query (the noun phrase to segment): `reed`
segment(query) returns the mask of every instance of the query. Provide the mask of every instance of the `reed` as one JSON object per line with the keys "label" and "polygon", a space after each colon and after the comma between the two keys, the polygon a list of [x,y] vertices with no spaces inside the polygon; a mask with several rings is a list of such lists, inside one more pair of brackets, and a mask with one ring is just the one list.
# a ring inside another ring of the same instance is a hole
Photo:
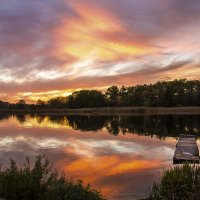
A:
{"label": "reed", "polygon": [[164,174],[158,182],[154,184],[150,191],[149,198],[151,200],[199,200],[200,198],[200,167],[197,165],[193,165],[185,164],[180,166],[176,166],[170,169],[164,171]]}
{"label": "reed", "polygon": [[57,171],[53,168],[53,164],[44,156],[39,155],[35,159],[33,166],[30,162],[28,157],[22,166],[19,168],[14,160],[10,160],[10,165],[6,168],[0,171],[0,198],[4,198],[10,200],[105,200],[101,193],[96,190],[92,189],[90,185],[84,185],[82,181],[80,180],[67,179],[64,174],[58,175]]}

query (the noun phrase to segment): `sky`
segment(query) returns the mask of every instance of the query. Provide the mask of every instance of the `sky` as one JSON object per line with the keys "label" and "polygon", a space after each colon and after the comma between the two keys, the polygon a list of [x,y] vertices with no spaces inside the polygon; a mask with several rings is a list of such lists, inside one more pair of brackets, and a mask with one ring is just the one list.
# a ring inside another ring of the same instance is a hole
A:
{"label": "sky", "polygon": [[23,98],[28,102],[33,102],[40,98],[44,100],[58,96],[67,96],[76,90],[85,89],[97,89],[103,91],[108,87],[113,85],[122,86],[129,86],[152,83],[162,80],[170,80],[182,78],[193,79],[200,79],[200,0],[194,0],[81,0],[36,0],[32,1],[22,0],[1,0],[0,5],[0,99],[13,102]]}

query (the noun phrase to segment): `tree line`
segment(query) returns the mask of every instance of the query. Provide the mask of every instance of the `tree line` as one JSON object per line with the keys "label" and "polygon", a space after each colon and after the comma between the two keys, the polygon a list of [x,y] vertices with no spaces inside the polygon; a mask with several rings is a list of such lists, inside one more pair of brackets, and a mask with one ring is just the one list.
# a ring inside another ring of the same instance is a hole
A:
{"label": "tree line", "polygon": [[63,108],[83,108],[106,107],[120,107],[139,106],[162,107],[192,106],[200,106],[200,80],[194,80],[190,81],[185,79],[179,79],[181,80],[167,81],[160,81],[154,84],[149,84],[139,85],[127,87],[123,86],[120,88],[116,86],[112,86],[107,89],[105,93],[97,90],[84,90],[76,91],[70,95],[66,97],[61,97],[53,98],[47,101],[38,100],[35,104],[28,104],[23,100],[21,100],[15,104],[11,104],[7,102],[0,101],[0,109],[29,109],[50,108],[54,108],[58,109]]}

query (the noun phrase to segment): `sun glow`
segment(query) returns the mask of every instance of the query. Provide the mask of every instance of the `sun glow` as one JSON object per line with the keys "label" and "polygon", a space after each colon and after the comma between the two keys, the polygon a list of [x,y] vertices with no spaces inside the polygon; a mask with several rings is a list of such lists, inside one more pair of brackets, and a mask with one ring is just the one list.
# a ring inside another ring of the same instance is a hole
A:
{"label": "sun glow", "polygon": [[[69,54],[77,59],[83,60],[86,59],[92,59],[101,60],[114,61],[124,56],[134,56],[144,54],[153,50],[149,46],[142,44],[134,43],[134,41],[125,42],[117,40],[114,35],[120,32],[125,32],[124,28],[116,18],[104,10],[95,7],[92,9],[82,4],[78,4],[72,3],[74,10],[81,16],[74,19],[67,19],[63,26],[59,28],[57,32],[58,40],[58,50],[59,54],[64,55]],[[106,35],[111,35],[111,38],[110,38]]]}
{"label": "sun glow", "polygon": [[[98,89],[112,85],[123,86],[133,86],[139,84],[145,84],[154,83],[158,81],[185,78],[190,80],[200,79],[199,54],[200,56],[199,35],[199,21],[197,20],[199,15],[197,2],[190,4],[191,8],[186,13],[178,12],[179,8],[176,3],[152,4],[147,4],[142,1],[133,1],[129,0],[116,2],[114,1],[101,1],[94,0],[90,1],[82,0],[59,0],[46,4],[41,1],[29,1],[25,4],[21,0],[16,0],[14,4],[10,1],[1,2],[0,10],[2,23],[0,29],[0,50],[1,54],[0,65],[0,91],[1,100],[6,101],[15,102],[23,98],[28,102],[34,102],[39,99],[46,100],[59,96],[65,96],[76,90],[93,88]],[[178,14],[172,20],[167,18],[170,16],[174,16],[174,12]],[[183,1],[183,8],[187,8],[187,3]],[[16,16],[15,20],[9,16]],[[192,19],[189,23],[185,19]],[[169,15],[161,15],[164,13],[169,13]],[[31,10],[35,12],[28,12]]]}

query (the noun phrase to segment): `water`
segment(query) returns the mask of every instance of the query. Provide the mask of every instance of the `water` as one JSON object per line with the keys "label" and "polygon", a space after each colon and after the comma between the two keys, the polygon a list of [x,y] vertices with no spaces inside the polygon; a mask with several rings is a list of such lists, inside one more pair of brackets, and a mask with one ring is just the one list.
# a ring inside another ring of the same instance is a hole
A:
{"label": "water", "polygon": [[5,167],[8,163],[10,157],[21,163],[26,156],[32,157],[39,154],[46,154],[49,159],[54,162],[56,167],[60,172],[64,171],[68,177],[83,179],[85,183],[89,182],[96,188],[102,191],[105,196],[111,200],[131,200],[144,198],[149,188],[162,174],[163,170],[171,166],[177,138],[179,134],[193,134],[200,135],[200,116],[136,116],[128,117],[78,116],[45,116],[23,115],[11,116],[0,115],[0,164]]}

